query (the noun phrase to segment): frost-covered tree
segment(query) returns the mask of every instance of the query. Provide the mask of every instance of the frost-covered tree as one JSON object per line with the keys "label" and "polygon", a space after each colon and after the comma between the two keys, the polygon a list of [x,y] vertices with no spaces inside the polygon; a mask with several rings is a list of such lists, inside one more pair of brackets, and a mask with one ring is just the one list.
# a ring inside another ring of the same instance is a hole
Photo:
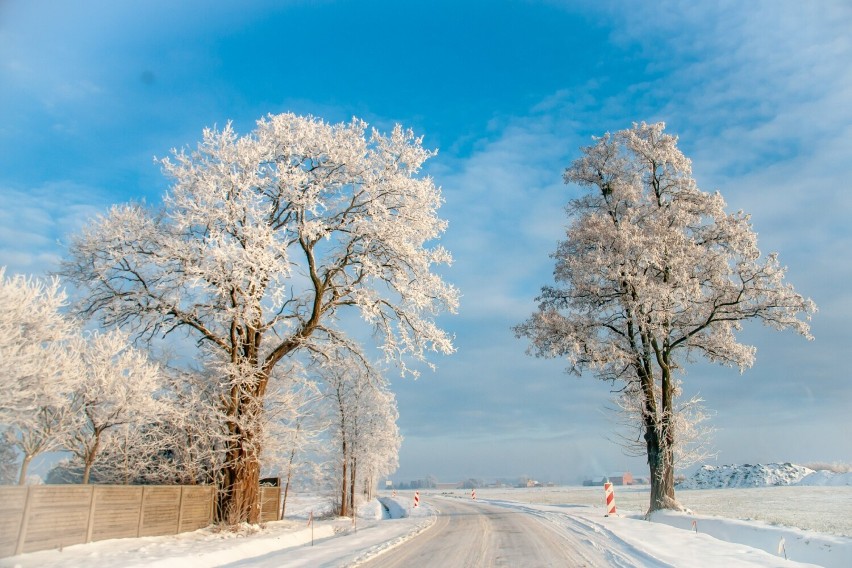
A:
{"label": "frost-covered tree", "polygon": [[0,267],[0,374],[5,384],[0,391],[0,425],[5,426],[7,440],[21,455],[19,484],[25,483],[28,466],[33,458],[40,453],[57,450],[64,442],[74,424],[76,417],[70,394],[76,388],[79,381],[76,353],[68,348],[68,343],[77,331],[72,321],[60,314],[66,303],[66,297],[57,279],[43,281],[21,275],[5,276],[5,268]]}
{"label": "frost-covered tree", "polygon": [[129,440],[118,431],[125,427],[138,428],[160,413],[161,407],[155,397],[160,385],[158,368],[148,361],[148,355],[128,345],[128,336],[119,330],[103,334],[93,332],[87,340],[80,340],[77,346],[82,362],[82,378],[73,394],[74,404],[80,415],[79,426],[72,434],[64,447],[79,459],[83,466],[82,483],[88,484],[91,470],[99,456],[105,449],[111,446],[113,456],[119,453],[115,447]]}
{"label": "frost-covered tree", "polygon": [[[704,400],[699,396],[694,396],[684,399],[682,395],[682,380],[675,380],[672,392],[673,407],[669,424],[672,439],[676,441],[672,449],[672,466],[676,469],[682,469],[703,461],[716,455],[712,450],[712,439],[715,429],[708,424],[712,414],[704,408]],[[644,397],[637,390],[642,386],[637,382],[623,384],[614,395],[616,419],[618,428],[614,435],[615,441],[621,445],[627,455],[638,457],[647,456],[647,443],[644,437],[645,410]]]}
{"label": "frost-covered tree", "polygon": [[325,415],[320,410],[321,394],[316,383],[308,379],[301,368],[291,367],[286,372],[289,377],[298,377],[287,382],[290,388],[279,387],[266,399],[266,413],[267,423],[264,429],[262,467],[268,474],[280,477],[283,485],[282,494],[281,517],[285,514],[289,494],[296,481],[310,481],[306,479],[316,472],[314,460],[321,459],[320,445],[325,442],[321,435],[327,431],[329,425]]}
{"label": "frost-covered tree", "polygon": [[676,447],[676,374],[694,355],[744,370],[753,364],[755,348],[737,342],[736,335],[745,320],[757,320],[777,330],[789,329],[810,338],[808,321],[816,306],[786,283],[776,253],[761,257],[747,213],[727,213],[722,196],[701,191],[691,175],[691,162],[676,147],[677,138],[664,133],[664,124],[643,124],[598,139],[565,171],[565,183],[574,183],[591,190],[568,204],[570,224],[554,255],[556,285],[542,288],[539,307],[529,320],[516,327],[516,333],[531,340],[530,352],[543,357],[566,357],[569,371],[578,374],[588,370],[601,379],[622,383],[625,391],[638,399],[628,407],[637,409],[652,480],[649,511],[678,507],[674,494],[674,451]]}
{"label": "frost-covered tree", "polygon": [[[153,401],[144,400],[139,412],[134,412],[128,421],[111,427],[102,433],[98,453],[89,471],[89,482],[117,484],[157,484],[174,485],[215,484],[223,463],[226,435],[217,405],[211,403],[211,392],[201,373],[181,372],[159,365],[155,396]],[[72,459],[59,463],[50,474],[50,482],[63,483],[80,483],[85,472],[84,451],[78,451]]]}
{"label": "frost-covered tree", "polygon": [[357,388],[354,383],[364,380],[368,380],[369,368],[350,362],[344,357],[342,361],[334,358],[321,365],[319,373],[325,386],[324,395],[328,402],[328,411],[331,425],[329,430],[332,446],[337,449],[334,453],[334,466],[331,470],[338,490],[335,502],[339,504],[337,512],[340,516],[347,516],[354,513],[354,492],[349,487],[354,484],[353,462],[354,446],[354,414],[357,406],[352,392]]}
{"label": "frost-covered tree", "polygon": [[366,498],[371,498],[375,484],[380,477],[391,473],[398,467],[398,452],[402,440],[396,423],[398,416],[395,398],[388,388],[382,376],[363,360],[341,353],[335,357],[321,365],[318,373],[321,378],[331,421],[330,431],[332,442],[336,448],[336,461],[338,465],[334,470],[338,489],[339,515],[345,516],[354,514],[357,503],[356,497],[360,489]]}
{"label": "frost-covered tree", "polygon": [[397,423],[399,416],[395,396],[381,376],[378,380],[363,384],[357,393],[355,399],[358,409],[353,421],[353,466],[351,470],[352,483],[350,489],[353,499],[359,487],[362,495],[367,500],[372,499],[377,485],[380,479],[393,473],[398,468],[399,462],[398,458],[402,440]]}
{"label": "frost-covered tree", "polygon": [[222,390],[218,375],[208,371],[166,369],[165,378],[166,383],[159,393],[159,400],[163,408],[155,427],[158,437],[164,446],[152,464],[148,479],[151,483],[182,484],[216,484],[220,482],[229,436],[225,423],[225,416],[218,399]]}
{"label": "frost-covered tree", "polygon": [[6,485],[14,483],[16,479],[16,474],[18,473],[17,458],[14,446],[14,435],[12,431],[8,429],[0,432],[0,485]]}
{"label": "frost-covered tree", "polygon": [[314,118],[283,114],[260,119],[254,132],[240,138],[229,125],[221,130],[206,130],[196,151],[178,151],[160,163],[173,184],[160,209],[154,212],[137,205],[119,206],[87,228],[74,242],[61,272],[86,291],[80,313],[98,318],[105,326],[121,326],[145,340],[183,330],[199,342],[198,360],[214,356],[226,376],[219,397],[230,436],[223,473],[224,508],[229,522],[257,521],[263,403],[275,368],[284,357],[309,346],[316,339],[334,339],[337,312],[351,306],[378,332],[385,355],[405,365],[407,355],[422,360],[426,351],[453,352],[450,337],[433,322],[438,312],[457,309],[458,292],[432,271],[433,265],[451,262],[449,252],[434,243],[447,224],[437,216],[442,194],[429,177],[417,177],[423,162],[432,155],[411,132],[398,126],[387,136],[374,130],[367,136],[364,121],[332,125]]}

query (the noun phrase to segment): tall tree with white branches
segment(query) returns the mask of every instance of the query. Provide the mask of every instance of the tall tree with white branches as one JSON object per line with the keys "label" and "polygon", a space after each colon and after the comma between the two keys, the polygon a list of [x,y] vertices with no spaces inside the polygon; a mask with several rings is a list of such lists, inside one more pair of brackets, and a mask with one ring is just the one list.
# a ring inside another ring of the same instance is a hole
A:
{"label": "tall tree with white branches", "polygon": [[5,440],[22,455],[18,478],[20,484],[25,484],[29,463],[39,454],[59,449],[73,427],[77,416],[70,396],[79,384],[79,369],[77,353],[67,346],[77,332],[74,323],[60,312],[66,307],[66,297],[57,278],[45,281],[21,275],[5,276],[5,267],[0,267],[0,375],[6,383],[0,391],[0,426],[5,429]]}
{"label": "tall tree with white branches", "polygon": [[355,514],[358,492],[362,492],[366,498],[371,498],[373,489],[379,477],[391,473],[398,466],[398,453],[402,440],[396,423],[398,416],[396,401],[385,380],[374,368],[363,359],[344,352],[338,352],[335,356],[316,365],[318,378],[321,382],[331,424],[329,431],[335,450],[335,484],[338,489],[336,500],[339,504],[338,513],[343,516]]}
{"label": "tall tree with white branches", "polygon": [[336,316],[341,308],[352,307],[378,332],[386,356],[404,365],[408,355],[423,361],[427,350],[452,353],[452,339],[433,321],[439,312],[457,309],[458,292],[431,270],[433,266],[451,262],[450,253],[434,243],[447,226],[437,215],[442,194],[429,177],[418,176],[423,162],[433,155],[410,131],[397,126],[388,135],[367,131],[362,120],[332,125],[312,117],[283,114],[264,117],[250,135],[238,136],[230,124],[221,130],[207,129],[196,151],[178,151],[160,162],[173,183],[160,209],[152,212],[136,204],[116,207],[77,236],[61,272],[86,292],[80,313],[98,318],[103,325],[127,328],[143,341],[183,330],[198,342],[198,359],[215,356],[226,376],[219,396],[230,435],[222,482],[224,509],[227,522],[257,521],[263,403],[276,365],[285,357],[311,345],[315,338],[331,342],[338,334]]}
{"label": "tall tree with white branches", "polygon": [[674,493],[674,453],[677,446],[676,374],[695,355],[743,370],[754,364],[755,348],[737,342],[736,334],[746,320],[756,320],[777,330],[790,329],[810,339],[808,320],[816,308],[812,301],[794,292],[775,253],[762,256],[757,247],[756,235],[745,212],[727,213],[721,194],[701,192],[692,176],[691,163],[678,149],[676,137],[664,133],[664,123],[642,124],[596,139],[565,172],[565,183],[575,183],[590,191],[568,204],[570,224],[555,253],[555,285],[542,288],[538,309],[529,319],[515,328],[517,335],[531,340],[530,352],[538,356],[567,358],[569,371],[578,374],[589,370],[598,378],[622,384],[625,391],[638,399],[628,407],[637,409],[652,481],[649,511],[678,507]]}

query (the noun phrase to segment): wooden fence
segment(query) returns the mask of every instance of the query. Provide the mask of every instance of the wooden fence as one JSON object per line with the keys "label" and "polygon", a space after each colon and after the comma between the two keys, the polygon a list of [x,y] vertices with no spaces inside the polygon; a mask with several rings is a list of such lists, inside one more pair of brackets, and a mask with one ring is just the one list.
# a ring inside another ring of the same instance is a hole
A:
{"label": "wooden fence", "polygon": [[[28,487],[14,486],[0,486],[0,557],[114,538],[168,535],[191,531],[205,527],[212,523],[216,493],[214,486],[133,486],[93,485],[37,485]],[[265,522],[278,520],[280,507],[280,487],[262,486],[260,496],[260,521]]]}
{"label": "wooden fence", "polygon": [[207,526],[212,522],[215,493],[213,486],[121,486],[99,485],[41,485],[28,487],[10,486],[0,487],[0,557],[113,538],[166,535],[195,530]]}
{"label": "wooden fence", "polygon": [[281,486],[271,486],[261,485],[259,498],[260,504],[260,509],[259,522],[267,522],[280,520],[281,502]]}

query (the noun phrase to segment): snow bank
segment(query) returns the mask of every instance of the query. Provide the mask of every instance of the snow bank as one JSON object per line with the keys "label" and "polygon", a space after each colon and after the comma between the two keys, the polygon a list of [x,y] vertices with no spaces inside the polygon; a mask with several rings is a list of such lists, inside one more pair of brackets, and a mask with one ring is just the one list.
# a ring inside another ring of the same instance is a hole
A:
{"label": "snow bank", "polygon": [[739,488],[762,487],[796,484],[815,472],[811,469],[790,463],[771,463],[767,464],[724,465],[718,467],[705,464],[688,479],[678,485],[677,489],[710,489],[732,487]]}
{"label": "snow bank", "polygon": [[[819,565],[825,567],[852,567],[852,539],[844,537],[815,533],[794,528],[773,526],[757,521],[746,521],[668,511],[657,511],[652,514],[651,521],[707,535],[722,541],[739,544],[765,551],[771,554],[782,556],[786,553],[786,557],[793,561]],[[635,515],[637,520],[645,517],[641,515]],[[779,547],[783,538],[783,550]]]}
{"label": "snow bank", "polygon": [[388,513],[388,517],[392,519],[404,518],[408,516],[407,504],[403,504],[398,498],[386,497],[380,497],[379,500]]}
{"label": "snow bank", "polygon": [[371,500],[371,501],[358,505],[356,512],[358,517],[361,518],[371,520],[381,520],[384,518],[388,518],[385,514],[385,510],[381,503],[376,499]]}
{"label": "snow bank", "polygon": [[70,566],[89,566],[133,568],[140,567],[173,568],[190,565],[194,568],[211,568],[301,546],[333,537],[336,533],[334,525],[316,523],[314,527],[288,521],[269,522],[266,529],[258,532],[219,530],[213,527],[172,536],[114,539],[67,547],[61,550],[48,550],[0,559],[0,568],[58,568]]}
{"label": "snow bank", "polygon": [[807,486],[852,486],[852,472],[839,473],[823,470],[818,470],[808,475],[799,481],[796,485]]}
{"label": "snow bank", "polygon": [[704,465],[688,479],[677,485],[677,489],[698,489],[743,488],[795,485],[810,486],[852,486],[852,472],[837,472],[826,470],[815,471],[810,468],[790,463],[770,463],[766,464],[725,465],[719,466]]}

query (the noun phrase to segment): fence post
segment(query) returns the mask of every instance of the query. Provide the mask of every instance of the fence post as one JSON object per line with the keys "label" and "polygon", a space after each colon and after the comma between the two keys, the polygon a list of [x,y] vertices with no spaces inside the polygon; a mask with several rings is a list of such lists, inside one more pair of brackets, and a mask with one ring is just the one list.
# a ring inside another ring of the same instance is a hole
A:
{"label": "fence post", "polygon": [[140,495],[140,499],[139,514],[137,526],[137,533],[136,535],[137,539],[140,535],[144,516],[144,508],[145,500],[144,502],[145,490],[146,486],[143,486]]}
{"label": "fence post", "polygon": [[185,487],[182,485],[180,488],[179,504],[178,511],[178,516],[175,535],[181,533],[181,525],[184,514],[184,491]]}
{"label": "fence post", "polygon": [[15,555],[22,554],[25,542],[31,504],[31,495],[33,490],[33,486],[29,486],[27,489],[26,499],[24,508],[15,551]]}
{"label": "fence post", "polygon": [[96,495],[97,489],[95,485],[91,485],[91,492],[88,517],[87,524],[85,543],[92,542],[92,538],[95,514],[96,502]]}

